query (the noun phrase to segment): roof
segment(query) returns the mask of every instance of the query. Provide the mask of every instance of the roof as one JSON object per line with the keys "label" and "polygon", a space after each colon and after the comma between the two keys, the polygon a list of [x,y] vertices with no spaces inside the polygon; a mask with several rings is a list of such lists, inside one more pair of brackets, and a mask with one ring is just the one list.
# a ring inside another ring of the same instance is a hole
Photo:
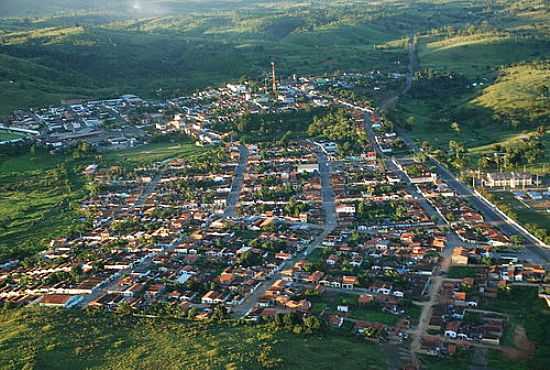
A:
{"label": "roof", "polygon": [[62,294],[47,294],[49,295],[44,295],[40,303],[44,305],[56,305],[63,306],[73,297],[72,295]]}

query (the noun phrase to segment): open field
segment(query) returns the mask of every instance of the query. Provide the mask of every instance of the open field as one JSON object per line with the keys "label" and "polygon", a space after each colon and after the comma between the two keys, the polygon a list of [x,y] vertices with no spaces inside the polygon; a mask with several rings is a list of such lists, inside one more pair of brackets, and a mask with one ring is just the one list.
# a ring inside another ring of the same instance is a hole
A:
{"label": "open field", "polygon": [[538,209],[532,207],[529,203],[520,201],[514,197],[514,195],[510,192],[494,192],[493,194],[501,201],[509,205],[517,216],[517,220],[521,225],[533,224],[543,229],[550,230],[550,214],[544,208]]}
{"label": "open field", "polygon": [[101,153],[102,161],[107,163],[127,165],[132,166],[161,161],[173,158],[187,158],[199,156],[207,152],[207,148],[201,147],[196,145],[191,142],[185,142],[181,143],[158,143],[143,145],[135,148],[124,150],[117,150]]}
{"label": "open field", "polygon": [[337,368],[349,370],[369,369],[373,370],[386,368],[384,354],[378,346],[349,336],[332,335],[301,337],[287,335],[278,340],[278,344],[274,346],[274,354],[283,360],[283,364],[282,368],[286,370],[300,369],[307,370],[331,370]]}
{"label": "open field", "polygon": [[149,369],[153,368],[174,369],[256,369],[277,367],[283,369],[334,369],[337,365],[347,369],[384,369],[384,357],[376,346],[348,336],[297,336],[274,330],[268,325],[248,326],[235,326],[230,323],[214,324],[166,320],[140,319],[97,312],[88,313],[84,312],[48,309],[29,308],[22,310],[0,312],[0,369],[11,369],[30,367],[44,369],[113,369]]}
{"label": "open field", "polygon": [[84,226],[80,221],[76,205],[85,195],[83,188],[83,180],[77,172],[77,163],[42,153],[35,157],[29,154],[11,158],[0,163],[0,183],[3,190],[0,197],[0,255],[2,259],[12,256],[27,256],[44,248],[43,241],[65,234]]}
{"label": "open field", "polygon": [[85,369],[89,368],[102,369],[149,369],[153,368],[174,369],[210,368],[215,369],[258,369],[271,360],[270,348],[273,344],[275,335],[264,327],[232,327],[228,325],[215,325],[183,323],[145,319],[134,319],[127,317],[114,317],[108,314],[94,313],[90,314],[55,310],[28,309],[30,310],[5,312],[0,316],[0,368],[11,369],[28,367],[46,369]]}
{"label": "open field", "polygon": [[419,38],[418,56],[423,67],[445,70],[462,74],[473,80],[493,76],[498,66],[512,64],[540,58],[548,55],[550,46],[547,41],[517,38],[510,34],[484,33],[478,34],[452,37],[439,40],[435,37]]}

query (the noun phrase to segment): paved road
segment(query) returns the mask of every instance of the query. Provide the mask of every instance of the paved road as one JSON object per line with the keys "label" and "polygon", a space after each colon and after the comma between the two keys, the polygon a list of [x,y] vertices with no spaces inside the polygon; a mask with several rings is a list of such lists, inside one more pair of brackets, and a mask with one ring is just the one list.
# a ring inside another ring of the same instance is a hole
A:
{"label": "paved road", "polygon": [[227,200],[227,206],[224,213],[224,217],[235,217],[236,213],[236,207],[239,201],[243,182],[248,163],[248,158],[249,154],[248,150],[245,145],[240,145],[239,148],[240,156],[239,160],[239,164],[236,169],[236,172],[232,184],[230,193]]}
{"label": "paved road", "polygon": [[536,263],[546,263],[550,262],[550,249],[539,246],[538,242],[529,234],[525,232],[506,220],[503,216],[499,214],[497,210],[481,198],[475,195],[472,190],[461,182],[447,169],[440,163],[433,159],[429,159],[429,164],[435,167],[438,175],[441,178],[458,194],[463,197],[467,198],[472,205],[481,212],[487,222],[497,227],[508,236],[519,235],[526,239],[528,243],[525,246],[525,251],[524,256]]}
{"label": "paved road", "polygon": [[322,244],[323,240],[335,229],[337,222],[335,207],[335,198],[331,183],[330,168],[327,157],[321,152],[316,153],[318,158],[321,181],[321,193],[324,218],[323,230],[308,246],[302,254],[297,255],[290,259],[284,262],[274,274],[264,281],[256,288],[254,292],[245,299],[242,304],[235,306],[232,311],[234,317],[241,318],[247,315],[259,300],[277,279],[280,279],[280,273],[279,272],[291,266],[300,259],[306,257]]}
{"label": "paved road", "polygon": [[[437,175],[446,182],[459,196],[467,198],[473,206],[481,212],[487,222],[497,227],[508,236],[519,235],[526,239],[529,243],[525,245],[525,251],[519,256],[536,263],[545,264],[550,263],[550,248],[543,247],[529,234],[510,223],[489,204],[479,197],[467,186],[461,182],[446,168],[440,163],[432,158],[429,158],[427,163],[435,167]],[[409,58],[408,70],[406,82],[401,95],[406,93],[412,88],[413,76],[418,64],[416,53],[416,45],[414,39],[414,35],[410,35],[408,44]],[[416,151],[421,150],[417,144],[408,137],[407,133],[400,129],[396,128],[400,138],[404,141],[411,150]],[[381,108],[383,110],[390,106],[399,98],[394,97],[392,102],[386,102],[382,103]]]}
{"label": "paved road", "polygon": [[378,158],[382,159],[387,170],[388,170],[398,175],[401,181],[406,187],[409,193],[417,200],[419,204],[425,211],[430,218],[440,226],[446,225],[446,223],[435,209],[420,192],[417,186],[411,183],[408,177],[397,165],[395,159],[387,157],[381,150],[375,139],[376,135],[372,127],[371,113],[365,111],[364,120],[364,128],[367,132],[368,139],[371,145],[376,151]]}

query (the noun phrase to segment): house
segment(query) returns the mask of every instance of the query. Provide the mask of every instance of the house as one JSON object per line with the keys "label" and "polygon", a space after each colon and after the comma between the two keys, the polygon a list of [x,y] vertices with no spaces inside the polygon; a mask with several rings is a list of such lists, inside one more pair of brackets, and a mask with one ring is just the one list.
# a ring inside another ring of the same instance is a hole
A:
{"label": "house", "polygon": [[298,164],[297,167],[297,172],[298,174],[305,173],[312,173],[319,172],[319,164],[317,163],[307,163],[303,164]]}
{"label": "house", "polygon": [[201,298],[201,303],[206,304],[216,304],[223,303],[224,301],[223,295],[219,292],[217,292],[212,290],[208,292]]}
{"label": "house", "polygon": [[342,288],[346,289],[350,289],[350,290],[354,289],[354,286],[359,284],[359,280],[358,277],[354,276],[343,276],[342,279]]}
{"label": "house", "polygon": [[370,294],[361,294],[358,298],[358,303],[361,304],[368,304],[374,301],[374,296]]}
{"label": "house", "polygon": [[321,279],[323,278],[324,274],[324,273],[319,271],[315,271],[315,272],[311,274],[306,278],[307,282],[314,284],[318,284]]}
{"label": "house", "polygon": [[333,327],[340,328],[342,327],[344,322],[344,318],[342,316],[336,315],[331,315],[330,317],[329,315],[328,321],[329,325]]}
{"label": "house", "polygon": [[468,256],[467,252],[464,248],[460,247],[458,247],[453,250],[451,258],[451,264],[454,265],[464,266],[468,264]]}
{"label": "house", "polygon": [[349,312],[349,306],[345,305],[339,305],[338,304],[337,309],[338,312],[347,313]]}
{"label": "house", "polygon": [[54,307],[71,308],[77,304],[81,301],[82,297],[77,295],[59,294],[46,294],[40,299],[39,306]]}
{"label": "house", "polygon": [[326,259],[326,263],[331,266],[332,266],[336,265],[338,261],[338,257],[335,255],[331,255]]}

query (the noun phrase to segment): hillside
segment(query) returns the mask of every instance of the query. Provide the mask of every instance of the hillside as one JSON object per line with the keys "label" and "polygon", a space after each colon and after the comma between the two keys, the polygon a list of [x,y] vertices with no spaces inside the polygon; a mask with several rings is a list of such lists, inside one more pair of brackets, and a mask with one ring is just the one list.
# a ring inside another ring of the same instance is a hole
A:
{"label": "hillside", "polygon": [[436,147],[446,150],[450,139],[461,142],[474,153],[479,152],[478,148],[497,142],[506,142],[519,135],[531,135],[540,125],[548,127],[550,120],[550,106],[548,102],[548,64],[550,56],[550,41],[548,25],[548,10],[537,1],[497,2],[502,5],[482,22],[448,26],[417,32],[415,40],[418,60],[418,66],[413,87],[389,115],[407,129],[411,137],[419,141],[427,140]]}
{"label": "hillside", "polygon": [[550,92],[550,63],[534,63],[508,67],[501,70],[495,83],[484,89],[481,94],[470,104],[491,110],[494,114],[504,119],[512,119],[516,121],[531,122],[537,122],[541,123],[549,118]]}
{"label": "hillside", "polygon": [[[430,3],[393,0],[374,2],[360,0],[297,2],[230,0],[188,1],[126,1],[112,2],[97,0],[91,2],[60,0],[45,2],[26,0],[20,2],[10,1],[2,2],[0,25],[0,73],[3,92],[0,96],[0,115],[16,108],[56,102],[61,98],[108,96],[131,92],[148,97],[177,95],[210,85],[238,79],[245,75],[254,78],[263,78],[272,60],[277,63],[280,75],[332,73],[337,70],[405,72],[405,66],[396,62],[406,59],[406,52],[399,41],[411,32],[426,32],[451,25],[458,28],[468,23],[479,24],[492,16],[485,6],[476,1],[448,0]],[[434,49],[430,51],[435,62],[445,57]],[[520,9],[518,15],[507,16],[516,21],[526,14],[526,10]],[[498,9],[503,9],[511,1],[505,1]]]}

